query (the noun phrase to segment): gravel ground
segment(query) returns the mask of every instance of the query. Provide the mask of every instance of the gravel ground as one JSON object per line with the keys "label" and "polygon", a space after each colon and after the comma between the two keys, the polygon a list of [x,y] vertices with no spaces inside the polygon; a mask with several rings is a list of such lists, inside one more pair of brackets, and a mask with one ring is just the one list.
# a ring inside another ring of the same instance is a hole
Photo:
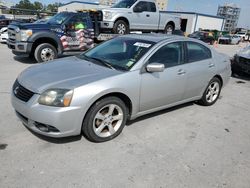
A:
{"label": "gravel ground", "polygon": [[[109,142],[98,144],[92,143],[80,136],[55,140],[36,136],[26,129],[16,117],[10,103],[10,92],[12,84],[19,73],[35,63],[31,59],[14,57],[9,49],[4,45],[0,45],[0,99],[0,156],[1,165],[0,176],[0,187],[24,187],[112,187],[116,188],[129,187],[168,187],[173,188],[177,187],[204,188],[208,187],[215,188],[250,188],[250,182],[250,91],[250,81],[246,78],[232,78],[229,83],[222,91],[221,96],[217,103],[210,107],[205,107],[192,103],[185,104],[177,107],[144,116],[128,124],[120,136]],[[214,47],[219,51],[226,53],[231,56],[247,43],[235,46],[218,45]]]}

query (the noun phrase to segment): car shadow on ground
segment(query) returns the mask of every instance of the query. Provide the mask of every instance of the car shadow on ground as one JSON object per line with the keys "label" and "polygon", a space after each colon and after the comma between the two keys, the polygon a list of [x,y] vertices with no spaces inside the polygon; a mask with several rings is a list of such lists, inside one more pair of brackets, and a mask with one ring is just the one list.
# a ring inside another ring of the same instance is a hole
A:
{"label": "car shadow on ground", "polygon": [[129,120],[126,125],[126,126],[130,126],[135,123],[143,120],[149,119],[153,117],[154,117],[167,113],[177,110],[181,108],[183,108],[191,106],[196,104],[196,102],[187,102],[189,103],[185,103],[180,105],[165,109],[159,111],[144,115],[139,117],[134,120]]}
{"label": "car shadow on ground", "polygon": [[250,81],[250,75],[248,75],[244,73],[233,73],[231,77],[239,79],[246,81]]}
{"label": "car shadow on ground", "polygon": [[[56,144],[62,144],[79,141],[80,140],[83,138],[87,140],[83,135],[72,136],[68,137],[58,138],[54,138],[42,135],[39,134],[33,131],[27,127],[25,125],[25,128],[35,136],[44,141]],[[145,115],[138,118],[134,120],[131,120],[127,122],[126,126],[130,126],[135,123],[144,120],[149,119],[153,117],[157,116],[182,108],[194,105],[196,103],[194,102],[190,102],[188,103],[182,104],[177,106],[166,109],[156,112]]]}
{"label": "car shadow on ground", "polygon": [[13,58],[14,60],[24,64],[33,64],[37,63],[35,59],[33,58],[32,58],[25,56],[14,56]]}

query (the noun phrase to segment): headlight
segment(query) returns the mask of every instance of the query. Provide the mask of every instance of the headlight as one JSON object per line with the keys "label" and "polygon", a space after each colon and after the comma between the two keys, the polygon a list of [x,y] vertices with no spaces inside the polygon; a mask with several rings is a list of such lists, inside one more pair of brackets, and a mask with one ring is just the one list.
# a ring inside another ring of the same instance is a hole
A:
{"label": "headlight", "polygon": [[38,100],[38,103],[43,105],[59,107],[68,107],[70,105],[72,97],[73,97],[73,90],[63,89],[49,89],[42,93]]}
{"label": "headlight", "polygon": [[112,19],[112,12],[106,11],[105,12],[104,10],[103,15],[104,20],[108,20]]}
{"label": "headlight", "polygon": [[20,32],[20,28],[17,27],[15,30],[16,33],[19,33]]}
{"label": "headlight", "polygon": [[27,41],[27,40],[32,34],[32,30],[20,30],[20,37],[21,41]]}

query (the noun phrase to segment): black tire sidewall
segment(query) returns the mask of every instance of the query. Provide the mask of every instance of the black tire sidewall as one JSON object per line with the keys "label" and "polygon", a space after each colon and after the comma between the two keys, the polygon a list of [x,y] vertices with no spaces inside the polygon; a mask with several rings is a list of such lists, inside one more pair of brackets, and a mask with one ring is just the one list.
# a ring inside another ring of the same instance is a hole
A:
{"label": "black tire sidewall", "polygon": [[[124,102],[120,99],[116,97],[106,97],[108,98],[104,98],[98,101],[93,105],[91,106],[86,115],[83,122],[82,129],[83,134],[89,141],[96,142],[103,142],[111,140],[118,136],[122,131],[126,123],[126,122],[128,115],[128,110]],[[93,129],[93,124],[94,118],[97,112],[102,108],[109,104],[115,104],[119,106],[122,109],[123,113],[123,121],[120,127],[115,134],[112,135],[108,137],[103,138],[96,135]]]}
{"label": "black tire sidewall", "polygon": [[[206,106],[210,106],[214,104],[218,99],[220,95],[221,91],[222,84],[220,80],[216,77],[212,78],[214,79],[211,79],[203,94],[202,99],[200,101],[201,104]],[[207,91],[209,87],[213,82],[217,82],[219,85],[219,92],[217,98],[212,102],[211,103],[207,101],[206,96]]]}
{"label": "black tire sidewall", "polygon": [[49,48],[53,50],[55,55],[54,59],[56,59],[58,54],[56,48],[52,45],[48,43],[44,43],[39,45],[38,45],[35,50],[34,54],[35,58],[39,63],[44,62],[41,57],[41,51],[45,48]]}
{"label": "black tire sidewall", "polygon": [[164,33],[168,34],[166,33],[169,31],[167,31],[170,26],[172,30],[172,31],[171,35],[173,33],[174,29],[175,28],[171,25],[170,24],[166,25],[166,26],[164,30]]}
{"label": "black tire sidewall", "polygon": [[128,24],[124,21],[123,20],[120,20],[116,21],[113,28],[113,31],[115,34],[119,34],[117,28],[118,30],[118,25],[121,24],[123,24],[124,25],[126,29],[124,34],[128,34],[129,32],[129,28]]}

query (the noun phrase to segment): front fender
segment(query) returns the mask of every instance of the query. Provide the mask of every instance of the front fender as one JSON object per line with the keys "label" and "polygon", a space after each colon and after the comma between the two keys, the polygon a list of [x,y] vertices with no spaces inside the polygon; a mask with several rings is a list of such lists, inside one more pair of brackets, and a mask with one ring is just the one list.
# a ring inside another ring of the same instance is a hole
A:
{"label": "front fender", "polygon": [[57,44],[57,48],[60,55],[62,53],[63,49],[62,43],[60,39],[55,33],[42,31],[40,32],[38,32],[34,33],[30,38],[29,36],[28,42],[34,43],[37,40],[43,38],[48,38],[52,40]]}

